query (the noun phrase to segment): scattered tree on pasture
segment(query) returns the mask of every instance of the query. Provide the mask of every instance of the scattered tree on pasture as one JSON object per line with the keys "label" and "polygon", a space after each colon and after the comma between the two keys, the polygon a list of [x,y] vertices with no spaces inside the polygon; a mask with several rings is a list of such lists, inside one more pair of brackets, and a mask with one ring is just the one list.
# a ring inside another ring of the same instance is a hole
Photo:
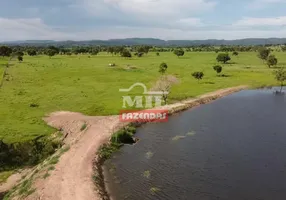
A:
{"label": "scattered tree on pasture", "polygon": [[47,54],[50,58],[56,55],[58,53],[56,51],[52,49],[48,49],[46,52],[46,56]]}
{"label": "scattered tree on pasture", "polygon": [[160,77],[159,82],[158,80],[156,84],[152,89],[152,91],[160,91],[162,92],[162,96],[165,106],[167,103],[167,102],[169,95],[171,91],[172,86],[180,82],[178,80],[175,76],[167,75],[165,75]]}
{"label": "scattered tree on pasture", "polygon": [[54,46],[50,46],[46,49],[51,50],[52,50],[56,53],[54,54],[59,54],[60,50],[60,49]]}
{"label": "scattered tree on pasture", "polygon": [[194,72],[193,74],[192,72],[192,76],[199,81],[204,77],[204,73],[202,72]]}
{"label": "scattered tree on pasture", "polygon": [[136,52],[134,55],[138,57],[141,57],[145,54],[142,52]]}
{"label": "scattered tree on pasture", "polygon": [[149,50],[153,47],[145,45],[143,46],[139,46],[135,47],[135,52],[136,50],[138,54],[140,53],[144,53],[142,55],[145,53],[146,54],[148,54]]}
{"label": "scattered tree on pasture", "polygon": [[231,59],[228,53],[222,53],[218,54],[218,55],[216,59],[219,63],[220,62],[224,63],[224,64],[230,60],[231,60]]}
{"label": "scattered tree on pasture", "polygon": [[96,55],[101,51],[97,48],[93,48],[90,52],[91,55]]}
{"label": "scattered tree on pasture", "polygon": [[9,57],[12,53],[12,49],[10,47],[4,46],[0,46],[0,56],[7,57]]}
{"label": "scattered tree on pasture", "polygon": [[23,60],[23,56],[19,55],[18,56],[17,58],[19,62],[22,62]]}
{"label": "scattered tree on pasture", "polygon": [[234,56],[238,56],[240,54],[236,51],[234,51],[232,55]]}
{"label": "scattered tree on pasture", "polygon": [[180,49],[175,49],[174,52],[175,55],[179,57],[182,56],[184,56],[184,52],[185,54],[184,50]]}
{"label": "scattered tree on pasture", "polygon": [[155,54],[158,56],[160,56],[160,53],[158,52]]}
{"label": "scattered tree on pasture", "polygon": [[213,68],[217,73],[218,74],[222,72],[222,66],[218,65],[214,65],[216,66],[213,66]]}
{"label": "scattered tree on pasture", "polygon": [[113,55],[115,51],[114,47],[110,46],[112,47],[108,47],[107,49],[107,53],[111,53]]}
{"label": "scattered tree on pasture", "polygon": [[284,86],[284,81],[286,81],[286,72],[284,67],[283,67],[279,68],[280,69],[274,71],[275,78],[279,83],[280,81],[280,87],[281,85],[280,89],[280,93],[282,92],[283,84]]}
{"label": "scattered tree on pasture", "polygon": [[267,59],[267,64],[269,68],[272,66],[273,66],[277,65],[278,61],[278,59],[274,56],[276,55],[270,55]]}
{"label": "scattered tree on pasture", "polygon": [[31,56],[36,56],[37,55],[37,51],[33,49],[28,49],[27,52],[28,55]]}
{"label": "scattered tree on pasture", "polygon": [[163,63],[160,64],[159,69],[159,73],[163,74],[162,75],[166,73],[168,66],[167,64],[163,62]]}
{"label": "scattered tree on pasture", "polygon": [[258,51],[258,56],[261,60],[266,61],[270,53],[270,49],[263,47],[264,48],[260,48]]}
{"label": "scattered tree on pasture", "polygon": [[121,56],[122,57],[128,58],[132,57],[132,56],[129,50],[125,49],[123,51],[122,49]]}

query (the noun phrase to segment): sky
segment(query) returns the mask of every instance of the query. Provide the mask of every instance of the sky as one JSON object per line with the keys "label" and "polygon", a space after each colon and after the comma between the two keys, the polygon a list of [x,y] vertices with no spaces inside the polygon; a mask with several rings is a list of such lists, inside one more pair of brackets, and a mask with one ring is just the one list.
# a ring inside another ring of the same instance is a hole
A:
{"label": "sky", "polygon": [[131,38],[135,37],[142,38],[157,38],[166,40],[183,39],[189,40],[208,39],[234,39],[251,38],[286,37],[286,0],[0,0],[0,26],[1,30],[0,41],[29,40],[86,40],[99,39],[104,40],[108,39]]}

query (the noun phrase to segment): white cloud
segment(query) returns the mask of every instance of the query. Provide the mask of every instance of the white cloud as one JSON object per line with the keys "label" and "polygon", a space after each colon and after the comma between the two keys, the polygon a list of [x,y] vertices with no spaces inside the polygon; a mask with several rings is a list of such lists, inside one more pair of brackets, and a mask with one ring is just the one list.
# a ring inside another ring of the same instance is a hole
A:
{"label": "white cloud", "polygon": [[2,29],[0,37],[0,41],[23,40],[81,40],[104,39],[126,38],[135,37],[149,37],[165,39],[187,39],[191,40],[200,39],[234,39],[254,37],[262,38],[269,37],[285,37],[286,33],[286,27],[278,30],[271,30],[253,29],[253,26],[264,24],[262,25],[274,24],[278,26],[286,24],[286,17],[277,18],[273,18],[246,18],[239,21],[234,26],[219,26],[211,28],[205,25],[197,18],[186,18],[177,21],[182,25],[189,26],[183,30],[179,25],[172,27],[148,27],[112,26],[101,27],[80,31],[75,29],[72,31],[67,31],[63,29],[60,30],[46,25],[40,18],[16,19],[12,19],[0,18],[0,26]]}
{"label": "white cloud", "polygon": [[236,30],[232,29],[210,30],[186,30],[176,29],[158,28],[122,27],[108,27],[110,28],[95,29],[97,30],[83,32],[79,33],[76,33],[78,39],[82,38],[89,39],[99,39],[122,38],[129,38],[136,37],[147,38],[145,37],[159,38],[167,40],[189,40],[212,39],[229,39],[229,40],[233,39],[254,38],[282,37],[285,37],[286,33],[286,28],[278,31],[270,30]]}
{"label": "white cloud", "polygon": [[247,17],[240,20],[233,24],[233,26],[249,26],[247,27],[253,26],[257,26],[255,27],[262,26],[282,26],[286,25],[286,16],[280,16],[282,17],[270,18],[251,18]]}
{"label": "white cloud", "polygon": [[43,39],[63,39],[69,35],[59,32],[44,24],[42,20],[38,18],[16,19],[14,19],[0,18],[0,26],[1,28],[0,41],[14,40]]}
{"label": "white cloud", "polygon": [[257,10],[266,8],[270,5],[282,3],[286,3],[286,0],[255,0],[251,2],[250,3],[247,7],[247,8]]}
{"label": "white cloud", "polygon": [[106,19],[111,18],[122,19],[125,21],[132,20],[136,20],[139,22],[143,22],[151,24],[153,23],[169,24],[170,20],[171,21],[175,22],[181,19],[187,18],[191,18],[195,15],[197,15],[210,10],[214,8],[217,3],[213,0],[77,0],[76,4],[72,5],[72,7],[81,8],[85,10],[91,16],[97,17],[101,17]]}
{"label": "white cloud", "polygon": [[110,6],[115,6],[126,13],[147,17],[169,17],[171,16],[191,14],[197,13],[211,9],[215,6],[215,2],[208,2],[204,0],[147,0],[104,0],[105,3]]}
{"label": "white cloud", "polygon": [[185,18],[181,19],[180,18],[177,22],[176,20],[176,24],[177,24],[184,27],[191,27],[198,26],[202,26],[204,25],[201,20],[202,19],[196,18]]}

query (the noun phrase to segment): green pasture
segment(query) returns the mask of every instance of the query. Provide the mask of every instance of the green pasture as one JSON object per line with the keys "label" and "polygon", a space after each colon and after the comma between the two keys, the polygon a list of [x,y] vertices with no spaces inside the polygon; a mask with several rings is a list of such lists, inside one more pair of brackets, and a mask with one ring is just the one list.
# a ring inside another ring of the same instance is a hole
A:
{"label": "green pasture", "polygon": [[[142,82],[150,89],[160,77],[158,70],[160,63],[165,62],[168,64],[167,74],[175,75],[181,83],[172,87],[169,103],[190,97],[194,97],[204,93],[223,88],[241,85],[248,85],[254,87],[277,84],[276,83],[272,74],[273,69],[269,69],[256,55],[255,52],[241,53],[236,57],[232,56],[230,63],[223,65],[223,73],[228,77],[217,77],[215,72],[211,66],[217,64],[216,59],[217,54],[213,52],[191,53],[186,53],[184,57],[178,58],[173,53],[167,53],[161,53],[157,57],[155,53],[151,53],[141,58],[135,57],[128,59],[117,56],[112,56],[105,53],[101,53],[96,56],[81,55],[65,56],[60,55],[50,58],[47,56],[34,56],[36,57],[24,56],[24,62],[14,61],[8,71],[8,79],[4,79],[4,83],[0,91],[0,139],[9,142],[25,141],[41,135],[46,135],[51,134],[54,130],[46,125],[42,119],[45,115],[55,111],[65,110],[70,111],[81,112],[88,115],[105,115],[118,114],[122,107],[122,95],[126,95],[119,92],[119,88],[127,88],[137,82]],[[279,66],[286,64],[286,54],[281,52],[274,52],[279,61]],[[199,82],[190,75],[196,71],[203,71],[206,76]],[[4,66],[7,61],[0,57],[0,73],[2,74]],[[136,88],[131,94],[142,93],[142,89]],[[109,63],[115,63],[117,67],[109,67]]]}

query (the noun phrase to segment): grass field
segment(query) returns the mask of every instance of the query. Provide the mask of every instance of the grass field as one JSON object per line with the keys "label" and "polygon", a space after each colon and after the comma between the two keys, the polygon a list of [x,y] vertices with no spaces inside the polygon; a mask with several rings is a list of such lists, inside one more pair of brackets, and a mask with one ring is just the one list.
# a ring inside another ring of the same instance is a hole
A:
{"label": "grass field", "polygon": [[[42,121],[42,117],[47,114],[54,111],[64,110],[80,112],[90,115],[103,115],[118,114],[122,106],[122,95],[119,91],[120,88],[129,88],[133,83],[140,82],[145,84],[150,88],[159,78],[158,68],[161,62],[165,62],[169,65],[167,73],[174,75],[180,80],[180,84],[174,86],[171,91],[170,98],[170,102],[184,99],[188,97],[193,97],[208,92],[223,88],[240,85],[249,85],[255,87],[266,85],[272,85],[276,84],[272,74],[273,69],[269,69],[262,61],[257,58],[256,53],[242,53],[237,57],[232,56],[231,64],[223,65],[223,74],[230,76],[228,77],[217,77],[215,72],[211,67],[216,64],[216,53],[201,53],[186,53],[184,57],[178,58],[171,53],[162,53],[158,57],[153,52],[141,58],[136,57],[129,59],[122,58],[118,56],[113,56],[102,53],[96,56],[89,57],[88,55],[72,56],[56,56],[52,58],[45,56],[39,56],[33,57],[25,56],[23,63],[14,62],[8,70],[9,79],[4,81],[4,85],[0,90],[0,113],[1,111],[0,138],[8,142],[12,142],[28,140],[40,135],[47,135],[52,133],[53,129],[49,127]],[[190,75],[195,71],[203,71],[205,75],[204,79],[199,83]],[[286,64],[286,60],[285,53],[275,52],[281,66]],[[4,66],[5,60],[0,60],[0,74]],[[131,94],[142,93],[142,89],[138,88]],[[117,67],[109,67],[108,63],[115,63]],[[136,69],[129,68],[134,66]]]}

